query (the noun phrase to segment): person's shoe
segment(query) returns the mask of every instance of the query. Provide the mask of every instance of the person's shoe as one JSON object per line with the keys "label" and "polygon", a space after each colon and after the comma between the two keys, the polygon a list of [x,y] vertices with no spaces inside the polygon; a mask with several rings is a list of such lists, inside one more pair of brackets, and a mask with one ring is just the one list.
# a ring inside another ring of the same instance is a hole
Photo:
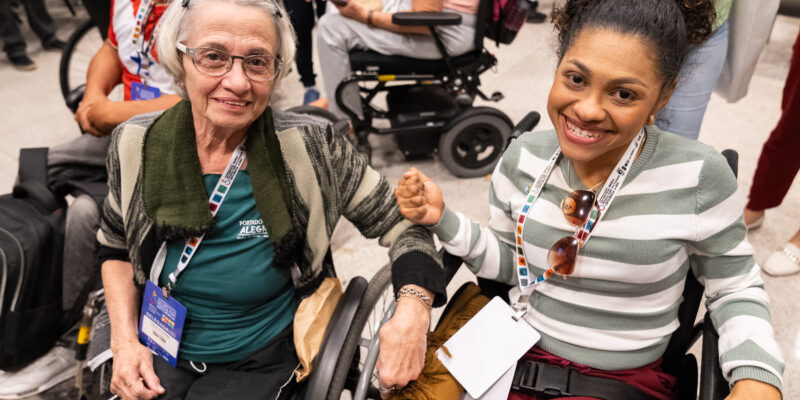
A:
{"label": "person's shoe", "polygon": [[52,37],[42,42],[43,48],[47,50],[57,50],[61,51],[65,49],[66,43],[60,40],[57,37],[53,36]]}
{"label": "person's shoe", "polygon": [[19,399],[43,392],[61,382],[75,376],[76,368],[75,351],[67,347],[55,346],[50,351],[22,369],[15,372],[6,372],[0,376],[0,399]]}
{"label": "person's shoe", "polygon": [[781,250],[774,251],[761,266],[763,270],[770,275],[777,276],[781,276],[788,275],[800,272],[800,248],[791,243],[786,243]]}
{"label": "person's shoe", "polygon": [[308,87],[305,91],[303,99],[303,105],[308,105],[320,99],[320,94],[316,89],[315,87]]}
{"label": "person's shoe", "polygon": [[37,67],[36,63],[25,54],[12,55],[9,55],[8,57],[13,66],[17,69],[21,71],[28,71],[35,70]]}

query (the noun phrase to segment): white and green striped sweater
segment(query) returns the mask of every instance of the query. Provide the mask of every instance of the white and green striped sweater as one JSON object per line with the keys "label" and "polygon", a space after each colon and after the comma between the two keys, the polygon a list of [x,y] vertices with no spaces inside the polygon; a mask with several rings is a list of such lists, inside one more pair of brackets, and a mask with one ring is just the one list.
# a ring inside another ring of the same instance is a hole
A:
{"label": "white and green striped sweater", "polygon": [[[719,346],[722,370],[731,383],[747,377],[780,387],[784,364],[771,327],[768,300],[742,218],[743,198],[738,194],[736,181],[725,159],[709,146],[648,128],[646,143],[614,201],[579,254],[574,274],[565,280],[558,275],[538,285],[530,299],[533,308],[525,317],[542,335],[540,348],[573,361],[597,368],[613,370],[633,368],[653,362],[663,354],[672,333],[679,325],[677,318],[685,278],[690,269],[706,288],[706,303],[720,336]],[[449,252],[464,257],[470,269],[479,276],[516,284],[513,230],[525,198],[524,191],[542,171],[558,145],[555,132],[527,133],[509,145],[491,180],[489,227],[484,227],[447,208],[440,222],[432,228]],[[524,232],[525,249],[534,277],[545,271],[547,250],[560,238],[574,233],[558,206],[570,189],[585,189],[572,168],[566,168],[569,161],[561,157],[529,215]]]}

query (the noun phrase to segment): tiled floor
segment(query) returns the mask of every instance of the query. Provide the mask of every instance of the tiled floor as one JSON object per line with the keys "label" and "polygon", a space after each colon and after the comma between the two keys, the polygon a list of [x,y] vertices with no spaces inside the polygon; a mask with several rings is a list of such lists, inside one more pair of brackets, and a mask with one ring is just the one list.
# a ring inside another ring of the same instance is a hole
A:
{"label": "tiled floor", "polygon": [[[33,72],[17,72],[0,54],[0,193],[9,192],[13,184],[19,147],[50,146],[76,137],[80,134],[58,91],[58,53],[44,52],[32,33],[28,32],[30,54],[40,66]],[[770,42],[764,52],[751,82],[748,96],[733,105],[714,95],[709,105],[700,139],[720,149],[733,148],[740,153],[739,182],[745,195],[750,185],[760,149],[779,116],[780,97],[800,19],[780,16],[776,21]],[[505,100],[495,105],[517,122],[529,110],[543,111],[554,68],[555,37],[549,24],[527,25],[512,45],[496,49],[494,44],[487,44],[490,51],[495,52],[500,62],[496,72],[488,72],[482,77],[484,90],[490,93],[499,89],[506,95]],[[451,207],[485,223],[488,218],[486,197],[489,183],[484,179],[458,179],[451,176],[442,165],[433,160],[405,162],[389,140],[376,140],[375,165],[394,182],[411,164],[421,168],[440,184]],[[765,276],[766,286],[772,300],[772,311],[776,334],[787,364],[784,380],[786,399],[800,398],[800,340],[797,289],[800,285],[800,275],[781,278]],[[388,260],[385,250],[375,242],[361,238],[349,223],[343,220],[333,239],[334,257],[342,277],[346,279],[357,274],[371,276],[375,268]],[[800,227],[800,183],[796,180],[783,205],[767,212],[766,225],[749,237],[756,249],[756,261],[763,261],[769,253],[787,240]],[[59,25],[59,36],[66,38],[78,22],[69,15],[61,0],[48,0],[50,8]],[[300,103],[299,85],[292,74],[285,83],[292,95],[284,103],[292,105]],[[455,287],[471,277],[462,270],[451,285]],[[552,128],[550,122],[544,118],[537,130]],[[542,1],[545,10],[552,1]]]}

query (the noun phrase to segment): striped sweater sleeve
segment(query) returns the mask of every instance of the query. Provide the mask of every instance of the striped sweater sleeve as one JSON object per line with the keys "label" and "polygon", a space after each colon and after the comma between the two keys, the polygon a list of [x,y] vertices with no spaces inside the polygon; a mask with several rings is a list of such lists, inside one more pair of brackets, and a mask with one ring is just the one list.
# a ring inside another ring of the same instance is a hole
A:
{"label": "striped sweater sleeve", "polygon": [[706,289],[706,305],[711,314],[712,321],[720,336],[719,343],[720,362],[725,377],[732,384],[741,379],[754,379],[781,388],[784,363],[773,333],[770,317],[768,296],[764,289],[760,269],[753,259],[753,249],[746,239],[746,229],[742,216],[744,201],[737,189],[736,179],[722,156],[714,150],[707,154],[700,177],[699,188],[696,194],[696,238],[691,244],[691,264],[693,271]]}
{"label": "striped sweater sleeve", "polygon": [[520,140],[515,140],[509,147],[492,175],[489,191],[490,213],[488,226],[483,226],[446,207],[438,224],[430,228],[437,236],[446,250],[451,254],[462,257],[471,271],[480,277],[516,285],[518,281],[514,266],[514,235],[515,223],[508,200],[512,197],[510,192],[518,191],[509,176],[516,170],[520,149]]}

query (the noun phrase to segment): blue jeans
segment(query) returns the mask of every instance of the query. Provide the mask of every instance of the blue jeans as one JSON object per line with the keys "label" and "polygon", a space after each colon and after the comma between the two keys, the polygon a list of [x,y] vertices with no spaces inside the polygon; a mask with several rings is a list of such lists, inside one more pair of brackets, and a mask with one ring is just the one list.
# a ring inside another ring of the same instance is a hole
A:
{"label": "blue jeans", "polygon": [[712,93],[715,89],[726,58],[728,43],[728,24],[726,20],[712,35],[707,41],[697,46],[692,46],[681,69],[677,86],[668,104],[656,117],[656,126],[665,131],[671,132],[690,139],[697,140],[705,112]]}

